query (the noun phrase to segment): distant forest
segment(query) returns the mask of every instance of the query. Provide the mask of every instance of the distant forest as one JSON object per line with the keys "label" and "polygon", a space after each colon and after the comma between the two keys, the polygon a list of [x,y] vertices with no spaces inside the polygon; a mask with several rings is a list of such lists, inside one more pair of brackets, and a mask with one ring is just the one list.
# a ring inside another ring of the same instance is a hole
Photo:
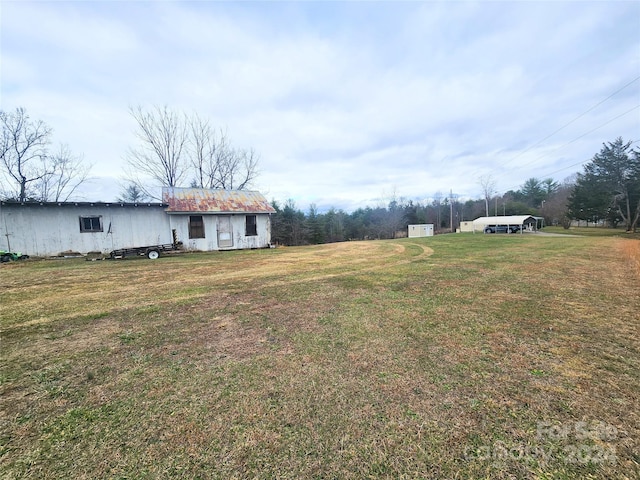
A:
{"label": "distant forest", "polygon": [[543,181],[533,178],[526,181],[522,189],[494,197],[487,203],[484,199],[461,202],[452,197],[436,195],[435,199],[428,204],[400,198],[390,200],[386,206],[360,208],[351,213],[347,213],[339,209],[331,209],[324,213],[319,213],[313,204],[307,211],[300,210],[291,199],[282,205],[275,201],[271,204],[277,211],[272,217],[272,242],[284,245],[296,245],[315,244],[353,240],[396,238],[407,234],[407,226],[411,224],[434,224],[436,233],[444,233],[454,231],[459,227],[461,221],[473,220],[487,213],[487,204],[489,215],[506,215],[527,214],[545,217],[548,224],[559,224],[566,220],[565,216],[567,200],[573,188],[571,184],[560,185],[552,181]]}
{"label": "distant forest", "polygon": [[561,225],[568,229],[573,219],[616,228],[621,225],[628,231],[636,232],[640,218],[640,150],[632,147],[633,141],[624,142],[621,136],[612,142],[603,143],[603,147],[583,168],[583,172],[572,175],[561,184],[551,179],[528,178],[518,191],[511,190],[502,195],[496,195],[495,183],[491,177],[479,178],[484,194],[484,199],[460,202],[453,196],[437,194],[430,204],[392,198],[386,206],[361,208],[349,214],[341,210],[331,209],[325,213],[319,213],[313,204],[307,212],[300,211],[291,199],[282,206],[274,201],[271,205],[277,210],[272,219],[272,242],[284,245],[301,245],[350,240],[387,239],[406,235],[408,224],[434,224],[436,233],[454,232],[462,222],[489,215],[530,215],[544,217],[546,225]]}

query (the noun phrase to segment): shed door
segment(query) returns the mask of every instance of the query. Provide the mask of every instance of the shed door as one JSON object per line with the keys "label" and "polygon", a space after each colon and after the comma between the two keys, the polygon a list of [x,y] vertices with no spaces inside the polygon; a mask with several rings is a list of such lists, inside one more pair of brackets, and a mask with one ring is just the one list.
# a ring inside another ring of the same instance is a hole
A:
{"label": "shed door", "polygon": [[218,244],[219,248],[228,248],[233,246],[233,238],[231,224],[231,216],[218,216]]}

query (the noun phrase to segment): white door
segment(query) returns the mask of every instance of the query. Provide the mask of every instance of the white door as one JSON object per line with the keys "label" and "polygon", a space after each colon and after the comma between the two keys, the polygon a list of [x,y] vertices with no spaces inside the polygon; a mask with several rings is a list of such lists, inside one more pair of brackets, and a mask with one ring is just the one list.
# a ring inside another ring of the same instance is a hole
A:
{"label": "white door", "polygon": [[218,216],[218,226],[217,230],[218,234],[218,248],[228,248],[233,247],[233,238],[231,224],[231,216]]}

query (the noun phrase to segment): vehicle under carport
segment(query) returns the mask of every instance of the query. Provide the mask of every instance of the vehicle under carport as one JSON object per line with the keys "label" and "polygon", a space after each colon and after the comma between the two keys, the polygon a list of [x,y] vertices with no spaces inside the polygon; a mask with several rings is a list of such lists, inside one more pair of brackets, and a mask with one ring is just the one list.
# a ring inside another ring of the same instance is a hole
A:
{"label": "vehicle under carport", "polygon": [[512,215],[510,216],[497,216],[479,217],[473,221],[473,232],[494,233],[522,233],[525,231],[535,231],[537,228],[537,222],[536,218],[530,215]]}

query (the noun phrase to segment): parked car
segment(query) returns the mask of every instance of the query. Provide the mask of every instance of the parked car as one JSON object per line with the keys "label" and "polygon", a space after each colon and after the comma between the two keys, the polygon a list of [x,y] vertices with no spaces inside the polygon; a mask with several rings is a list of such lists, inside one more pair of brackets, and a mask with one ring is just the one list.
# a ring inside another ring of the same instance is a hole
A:
{"label": "parked car", "polygon": [[520,225],[487,225],[484,229],[484,233],[516,233],[520,231]]}

